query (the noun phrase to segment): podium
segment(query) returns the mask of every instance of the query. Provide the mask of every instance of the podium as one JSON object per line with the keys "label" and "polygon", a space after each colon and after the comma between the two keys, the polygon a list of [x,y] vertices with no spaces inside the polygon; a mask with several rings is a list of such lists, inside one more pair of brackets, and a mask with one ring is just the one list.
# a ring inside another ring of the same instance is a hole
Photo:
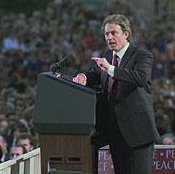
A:
{"label": "podium", "polygon": [[94,160],[95,162],[94,153],[94,146],[92,142],[91,135],[93,132],[95,124],[96,110],[96,92],[90,88],[77,84],[58,74],[54,74],[50,72],[39,73],[38,78],[36,94],[35,108],[33,122],[36,129],[40,136],[41,156],[41,168],[42,174],[46,174],[52,171],[56,171],[58,174],[63,172],[66,173],[93,174],[94,172]]}

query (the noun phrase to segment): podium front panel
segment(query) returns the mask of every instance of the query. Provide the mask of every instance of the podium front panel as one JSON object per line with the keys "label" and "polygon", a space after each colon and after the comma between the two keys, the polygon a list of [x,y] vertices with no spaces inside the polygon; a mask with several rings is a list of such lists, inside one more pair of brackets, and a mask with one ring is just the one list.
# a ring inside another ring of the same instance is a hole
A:
{"label": "podium front panel", "polygon": [[96,96],[95,92],[91,89],[75,83],[71,81],[56,76],[50,73],[41,73],[38,77],[35,106],[34,118],[33,121],[37,131],[41,133],[45,133],[78,134],[88,134],[93,128],[95,124],[96,106]]}

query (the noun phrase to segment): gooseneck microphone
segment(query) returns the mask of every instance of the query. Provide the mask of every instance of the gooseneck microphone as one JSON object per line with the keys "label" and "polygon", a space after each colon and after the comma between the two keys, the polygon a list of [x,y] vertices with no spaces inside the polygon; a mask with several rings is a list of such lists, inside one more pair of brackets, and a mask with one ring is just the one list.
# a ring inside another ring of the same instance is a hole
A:
{"label": "gooseneck microphone", "polygon": [[70,54],[63,57],[63,58],[54,64],[50,67],[50,70],[54,75],[57,71],[58,70],[62,68],[68,63],[70,58],[74,58],[75,56],[72,54]]}

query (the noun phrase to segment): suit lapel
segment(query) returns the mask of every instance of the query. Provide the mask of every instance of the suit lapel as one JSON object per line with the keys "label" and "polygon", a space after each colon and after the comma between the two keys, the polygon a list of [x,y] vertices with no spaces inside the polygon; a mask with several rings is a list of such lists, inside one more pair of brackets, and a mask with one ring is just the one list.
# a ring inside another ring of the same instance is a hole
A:
{"label": "suit lapel", "polygon": [[106,58],[110,64],[112,63],[113,53],[113,51],[110,51],[106,53]]}
{"label": "suit lapel", "polygon": [[133,46],[130,42],[130,44],[123,57],[120,63],[119,67],[124,67],[129,60],[133,50]]}
{"label": "suit lapel", "polygon": [[[130,44],[121,61],[119,67],[124,67],[128,61],[129,61],[131,56],[134,49],[133,43],[132,45],[130,42]],[[110,50],[109,50],[103,55],[101,56],[104,57],[105,57],[110,64],[111,64],[113,56],[113,52]],[[107,77],[108,79],[108,74],[106,72],[102,71],[101,72],[101,79],[104,86],[106,85]]]}

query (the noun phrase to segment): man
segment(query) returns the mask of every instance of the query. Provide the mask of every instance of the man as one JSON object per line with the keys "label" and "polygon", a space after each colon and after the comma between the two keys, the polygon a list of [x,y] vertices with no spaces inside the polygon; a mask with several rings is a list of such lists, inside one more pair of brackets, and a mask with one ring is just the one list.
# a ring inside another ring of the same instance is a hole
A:
{"label": "man", "polygon": [[21,155],[27,153],[27,151],[25,147],[21,145],[16,145],[10,149],[10,159],[15,159],[19,157]]}
{"label": "man", "polygon": [[16,145],[17,143],[17,145],[21,145],[25,147],[27,151],[28,152],[32,151],[34,148],[33,142],[33,138],[32,135],[31,135],[27,133],[22,133],[18,136],[17,141]]}
{"label": "man", "polygon": [[101,106],[100,106],[103,110],[97,118],[97,136],[100,140],[97,145],[99,147],[104,144],[109,144],[113,162],[114,168],[116,174],[151,174],[154,142],[159,136],[156,128],[152,106],[151,87],[151,72],[153,59],[152,55],[146,50],[133,45],[131,42],[132,33],[129,21],[124,15],[116,14],[105,17],[102,28],[108,48],[101,56],[92,58],[96,62],[96,66],[86,73],[81,73],[72,79],[74,82],[92,87],[94,85],[100,85],[102,89],[103,94]]}

